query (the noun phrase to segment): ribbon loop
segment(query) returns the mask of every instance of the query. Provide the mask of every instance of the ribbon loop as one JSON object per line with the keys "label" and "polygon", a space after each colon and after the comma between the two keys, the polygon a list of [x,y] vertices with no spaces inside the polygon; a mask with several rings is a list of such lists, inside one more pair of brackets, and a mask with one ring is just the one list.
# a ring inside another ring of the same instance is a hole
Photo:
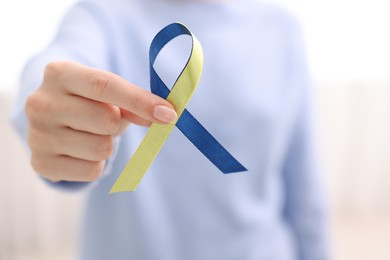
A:
{"label": "ribbon loop", "polygon": [[[224,173],[231,173],[247,170],[185,109],[197,86],[201,75],[203,64],[203,53],[201,45],[197,38],[183,25],[178,23],[174,23],[167,26],[156,35],[151,44],[149,52],[151,91],[170,102],[174,107],[179,118],[176,125],[179,129],[210,161]],[[142,178],[164,144],[175,125],[175,123],[164,125],[153,123],[149,129],[145,137],[113,186],[110,193],[128,191],[134,191]],[[192,40],[192,46],[191,53],[186,65],[180,74],[171,90],[167,87],[158,75],[153,66],[156,59],[159,53],[166,44],[179,35],[189,35]]]}

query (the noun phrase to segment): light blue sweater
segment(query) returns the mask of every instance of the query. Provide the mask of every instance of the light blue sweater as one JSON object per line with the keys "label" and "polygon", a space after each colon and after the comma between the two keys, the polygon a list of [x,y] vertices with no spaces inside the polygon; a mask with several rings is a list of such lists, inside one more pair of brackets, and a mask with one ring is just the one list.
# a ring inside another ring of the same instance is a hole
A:
{"label": "light blue sweater", "polygon": [[[118,142],[116,155],[111,158],[103,177],[92,185],[64,182],[51,185],[66,190],[90,189],[85,212],[83,236],[80,255],[82,260],[328,260],[325,210],[312,132],[308,80],[300,32],[296,22],[285,12],[275,7],[249,0],[206,3],[200,1],[134,0],[91,0],[76,4],[65,17],[53,42],[45,50],[30,61],[23,73],[21,91],[15,110],[14,122],[21,134],[26,137],[27,122],[23,110],[25,97],[40,85],[45,65],[51,60],[72,60],[91,66],[111,71],[139,86],[149,89],[148,49],[153,36],[167,24],[178,21],[187,25],[203,45],[205,59],[202,79],[187,109],[250,171],[246,173],[224,175],[199,152],[176,128],[135,192],[108,195],[108,192],[146,132],[145,128],[131,125]],[[158,57],[157,71],[169,86],[173,83],[188,55],[188,47],[184,38],[172,47],[168,47]]]}

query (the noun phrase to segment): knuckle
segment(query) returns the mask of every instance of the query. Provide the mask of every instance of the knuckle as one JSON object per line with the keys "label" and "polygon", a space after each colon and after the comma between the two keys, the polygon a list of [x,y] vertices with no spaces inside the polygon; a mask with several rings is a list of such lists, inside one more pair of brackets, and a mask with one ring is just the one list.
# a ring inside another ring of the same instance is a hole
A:
{"label": "knuckle", "polygon": [[25,110],[26,114],[28,117],[40,110],[40,109],[42,102],[41,98],[36,92],[28,96],[25,105]]}
{"label": "knuckle", "polygon": [[105,163],[104,161],[99,161],[101,162],[91,163],[91,164],[85,177],[86,179],[86,181],[94,181],[100,178],[102,174],[104,169]]}
{"label": "knuckle", "polygon": [[55,173],[51,170],[49,169],[50,165],[50,160],[46,160],[47,156],[36,156],[33,152],[31,158],[30,163],[31,165],[33,170],[39,175],[42,177],[54,182],[60,181],[61,179],[57,177]]}
{"label": "knuckle", "polygon": [[100,138],[99,147],[95,150],[98,152],[98,156],[99,160],[105,160],[109,158],[112,154],[113,152],[114,142],[112,137],[110,136],[105,136]]}
{"label": "knuckle", "polygon": [[44,97],[46,96],[40,92],[42,91],[37,91],[35,92],[29,96],[28,96],[24,107],[26,115],[30,118],[34,116],[34,115],[38,115],[41,119],[41,116],[45,115],[53,109],[51,100]]}
{"label": "knuckle", "polygon": [[[56,140],[59,138],[56,138],[56,130],[47,125],[43,123],[38,119],[37,120],[33,119],[34,120],[30,120],[29,125],[27,129],[27,143],[33,153],[34,152],[40,153],[45,152],[52,151],[56,144]],[[59,144],[58,147],[62,147]]]}
{"label": "knuckle", "polygon": [[48,80],[60,77],[62,74],[66,65],[66,62],[58,61],[52,61],[54,62],[50,62],[46,65],[44,73],[44,78]]}
{"label": "knuckle", "polygon": [[116,133],[120,126],[121,115],[120,112],[119,108],[111,106],[109,106],[103,116],[103,127],[107,134],[111,135]]}
{"label": "knuckle", "polygon": [[139,108],[142,107],[144,103],[146,103],[144,98],[140,95],[136,95],[138,96],[134,96],[132,101],[132,105],[135,110],[141,109]]}
{"label": "knuckle", "polygon": [[106,72],[99,72],[97,73],[93,73],[90,77],[90,82],[89,82],[92,88],[92,90],[94,94],[98,98],[104,97],[105,95],[109,90],[111,78],[111,74]]}

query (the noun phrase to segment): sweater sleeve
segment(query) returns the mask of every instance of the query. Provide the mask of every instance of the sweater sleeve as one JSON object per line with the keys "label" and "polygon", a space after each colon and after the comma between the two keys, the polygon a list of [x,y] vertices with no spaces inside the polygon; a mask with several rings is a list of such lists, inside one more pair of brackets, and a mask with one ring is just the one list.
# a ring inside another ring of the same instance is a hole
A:
{"label": "sweater sleeve", "polygon": [[291,228],[293,234],[297,241],[298,253],[297,259],[304,260],[316,259],[321,260],[329,259],[329,254],[327,214],[327,207],[325,198],[325,194],[320,176],[320,167],[317,153],[315,132],[313,121],[313,111],[304,52],[303,51],[302,37],[299,28],[295,26],[291,31],[288,50],[287,75],[288,82],[297,98],[295,114],[293,121],[293,125],[283,170],[283,174],[285,190],[285,208],[284,212],[285,220]]}
{"label": "sweater sleeve", "polygon": [[[108,40],[110,36],[109,23],[102,8],[96,2],[90,1],[82,1],[73,6],[64,17],[59,27],[57,34],[51,43],[41,52],[32,58],[26,65],[21,76],[19,92],[14,105],[11,117],[12,123],[21,137],[26,143],[28,124],[27,119],[24,111],[24,107],[27,97],[35,90],[39,87],[42,82],[45,68],[48,63],[54,61],[74,61],[88,66],[106,70],[110,70],[110,48]],[[45,180],[52,186],[66,190],[79,190],[88,185],[90,183],[61,181],[56,183]],[[113,158],[109,158],[104,174],[111,168],[110,164]],[[118,140],[115,147],[118,148]]]}

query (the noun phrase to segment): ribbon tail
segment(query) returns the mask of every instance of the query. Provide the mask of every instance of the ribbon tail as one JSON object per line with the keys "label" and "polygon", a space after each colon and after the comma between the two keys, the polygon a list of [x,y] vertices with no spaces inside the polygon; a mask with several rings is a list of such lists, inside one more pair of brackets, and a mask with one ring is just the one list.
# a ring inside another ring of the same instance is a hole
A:
{"label": "ribbon tail", "polygon": [[232,156],[192,115],[191,115],[186,108],[183,112],[176,125],[179,129],[200,151],[219,169],[225,174],[246,171],[248,170]]}
{"label": "ribbon tail", "polygon": [[162,125],[153,123],[149,129],[145,137],[135,152],[118,178],[116,182],[111,189],[109,193],[121,192],[130,191],[134,191],[157,155],[173,129],[175,125],[174,124]]}

